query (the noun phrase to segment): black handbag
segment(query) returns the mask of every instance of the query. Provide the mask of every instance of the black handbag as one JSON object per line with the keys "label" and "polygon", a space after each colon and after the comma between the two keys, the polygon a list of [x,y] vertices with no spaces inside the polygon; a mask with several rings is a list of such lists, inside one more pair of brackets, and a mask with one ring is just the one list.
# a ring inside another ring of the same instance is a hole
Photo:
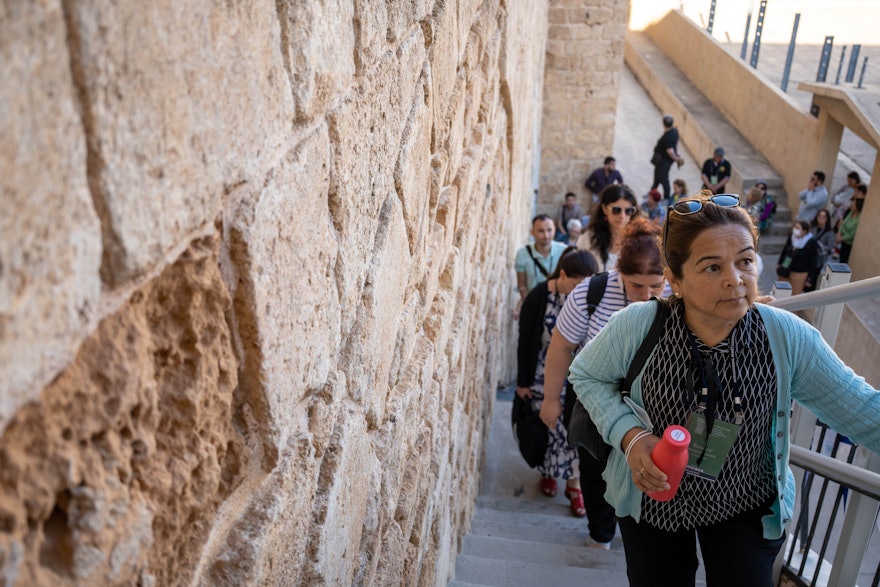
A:
{"label": "black handbag", "polygon": [[[600,461],[605,461],[610,453],[612,447],[605,442],[589,414],[580,401],[575,401],[568,427],[567,437],[570,445],[585,449],[591,456]],[[622,398],[629,396],[632,383],[642,369],[650,354],[663,332],[665,321],[670,312],[668,304],[656,298],[657,310],[651,326],[645,338],[639,348],[630,366],[625,379],[620,382],[619,389]]]}
{"label": "black handbag", "polygon": [[511,414],[511,423],[514,435],[517,441],[519,450],[528,465],[533,468],[543,464],[549,441],[549,430],[540,418],[539,414],[532,409],[531,400],[522,398],[515,392]]}

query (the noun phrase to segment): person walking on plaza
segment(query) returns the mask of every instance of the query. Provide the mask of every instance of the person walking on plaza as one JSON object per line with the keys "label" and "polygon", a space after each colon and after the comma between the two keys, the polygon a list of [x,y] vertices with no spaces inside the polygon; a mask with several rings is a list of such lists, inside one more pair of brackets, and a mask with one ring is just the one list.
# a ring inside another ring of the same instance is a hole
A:
{"label": "person walking on plaza", "polygon": [[554,241],[554,222],[547,214],[539,214],[533,218],[530,233],[534,239],[534,243],[525,245],[518,250],[515,257],[515,268],[518,291],[520,298],[514,311],[514,318],[518,317],[521,305],[528,292],[554,272],[560,257],[567,245]]}
{"label": "person walking on plaza", "polygon": [[810,222],[815,216],[821,208],[824,208],[828,200],[828,192],[824,185],[824,182],[826,177],[823,171],[815,170],[809,179],[807,188],[799,193],[800,205],[796,216],[796,220],[803,220]]}
{"label": "person walking on plaza", "polygon": [[[555,271],[545,282],[540,283],[527,295],[521,310],[517,351],[517,395],[521,401],[528,401],[531,410],[538,414],[542,405],[545,364],[545,359],[558,314],[562,308],[566,297],[579,283],[597,271],[596,259],[588,251],[581,251],[570,245],[563,253]],[[569,499],[572,513],[578,518],[586,515],[580,483],[577,451],[568,444],[565,426],[559,416],[553,426],[549,426],[549,439],[542,463],[535,468],[541,476],[539,485],[543,494],[552,497],[556,495],[557,487],[556,478],[566,480],[565,496]]]}
{"label": "person walking on plaza", "polygon": [[[546,356],[544,375],[544,400],[540,415],[545,424],[555,422],[564,409],[567,421],[574,406],[571,395],[564,406],[561,400],[567,371],[572,355],[597,335],[615,312],[634,302],[647,300],[662,293],[666,284],[663,273],[658,242],[660,226],[640,216],[627,225],[616,269],[595,275],[579,284],[571,293],[558,317]],[[584,448],[578,447],[581,481],[583,489],[589,530],[588,546],[608,550],[616,528],[614,511],[604,498],[606,487],[602,477],[604,462],[596,460]],[[603,288],[594,292],[595,287]]]}
{"label": "person walking on plaza", "polygon": [[624,182],[622,175],[616,168],[616,161],[614,157],[610,156],[605,158],[603,166],[594,170],[589,176],[585,183],[586,188],[592,193],[594,202],[596,201],[603,190],[610,185],[617,184],[623,184]]}
{"label": "person walking on plaza", "polygon": [[557,214],[556,221],[556,240],[565,243],[571,240],[568,233],[567,227],[570,220],[575,219],[579,220],[584,216],[582,208],[578,205],[576,195],[570,192],[565,194],[564,201]]}
{"label": "person walking on plaza", "polygon": [[726,184],[730,181],[732,168],[730,163],[724,158],[725,152],[723,148],[719,146],[714,149],[713,157],[706,160],[703,164],[701,171],[701,176],[703,183],[703,189],[708,189],[714,194],[724,193]]}
{"label": "person walking on plaza", "polygon": [[669,172],[672,164],[676,163],[680,169],[684,163],[684,158],[678,154],[679,132],[675,127],[673,117],[667,114],[663,116],[662,121],[664,131],[654,148],[651,163],[654,167],[654,177],[650,190],[662,186],[664,199],[671,199],[672,195],[669,182]]}
{"label": "person walking on plaza", "polygon": [[[611,450],[605,472],[606,498],[616,511],[625,551],[630,586],[693,585],[698,564],[697,539],[708,584],[714,587],[772,586],[773,566],[794,511],[796,484],[789,466],[791,404],[795,399],[836,430],[872,451],[880,451],[880,393],[843,363],[814,327],[791,313],[756,302],[759,275],[754,265],[759,234],[736,196],[705,193],[677,202],[668,213],[662,241],[666,277],[674,293],[668,300],[631,304],[618,312],[573,361],[568,378]],[[692,455],[676,494],[668,502],[651,499],[653,493],[670,489],[667,476],[652,460],[652,451],[669,425],[685,426],[690,430]],[[618,387],[662,305],[666,305],[659,342],[630,388],[631,395],[623,402]]]}

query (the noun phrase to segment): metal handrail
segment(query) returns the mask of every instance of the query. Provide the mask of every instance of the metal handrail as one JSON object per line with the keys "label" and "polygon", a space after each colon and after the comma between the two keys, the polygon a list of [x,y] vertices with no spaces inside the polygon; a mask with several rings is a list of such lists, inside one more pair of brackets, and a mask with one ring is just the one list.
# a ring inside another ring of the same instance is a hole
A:
{"label": "metal handrail", "polygon": [[880,276],[836,286],[832,288],[824,289],[772,301],[768,305],[791,311],[801,310],[870,297],[880,294]]}
{"label": "metal handrail", "polygon": [[790,459],[792,464],[814,473],[821,477],[830,479],[840,485],[845,486],[874,499],[880,501],[880,474],[858,467],[818,453],[797,445],[790,445]]}

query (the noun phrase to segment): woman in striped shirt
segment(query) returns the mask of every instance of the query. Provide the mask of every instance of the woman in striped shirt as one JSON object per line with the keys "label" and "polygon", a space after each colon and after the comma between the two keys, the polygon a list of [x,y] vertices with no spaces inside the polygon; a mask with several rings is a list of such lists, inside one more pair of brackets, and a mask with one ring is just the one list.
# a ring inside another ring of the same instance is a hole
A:
{"label": "woman in striped shirt", "polygon": [[[603,328],[612,314],[623,308],[630,302],[645,301],[662,293],[666,285],[658,246],[659,228],[656,224],[643,218],[635,218],[628,224],[622,240],[616,269],[607,273],[607,282],[601,300],[592,311],[587,302],[590,284],[596,277],[582,281],[569,295],[558,317],[545,360],[544,381],[544,399],[540,413],[542,421],[550,425],[556,421],[563,410],[561,399],[564,382],[573,353],[581,348]],[[616,520],[613,509],[604,499],[605,484],[602,479],[603,463],[595,459],[582,449],[578,449],[581,479],[589,528],[588,545],[608,550],[615,532]]]}

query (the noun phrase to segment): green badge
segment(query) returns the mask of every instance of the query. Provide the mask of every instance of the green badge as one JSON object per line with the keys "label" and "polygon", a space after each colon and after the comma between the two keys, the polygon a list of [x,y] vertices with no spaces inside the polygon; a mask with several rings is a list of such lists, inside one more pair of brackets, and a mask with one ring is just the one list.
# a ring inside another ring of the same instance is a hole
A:
{"label": "green badge", "polygon": [[715,480],[728,456],[740,430],[740,426],[716,419],[713,426],[712,432],[707,438],[707,426],[704,414],[695,412],[691,416],[686,427],[691,435],[691,442],[689,448],[689,458],[686,472],[691,475],[711,480]]}

